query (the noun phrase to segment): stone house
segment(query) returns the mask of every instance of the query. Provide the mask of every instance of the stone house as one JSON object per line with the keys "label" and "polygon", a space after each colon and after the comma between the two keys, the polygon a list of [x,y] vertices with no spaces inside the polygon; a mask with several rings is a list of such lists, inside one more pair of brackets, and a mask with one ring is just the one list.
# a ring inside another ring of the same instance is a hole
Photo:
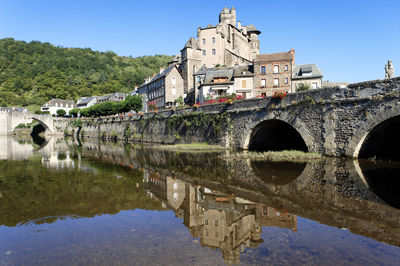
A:
{"label": "stone house", "polygon": [[159,73],[151,78],[146,80],[137,90],[138,94],[142,95],[143,99],[144,106],[146,106],[143,111],[147,111],[147,106],[150,102],[154,102],[158,108],[167,108],[172,107],[176,105],[175,101],[180,97],[183,96],[183,78],[176,64],[172,64],[166,69],[161,69]]}
{"label": "stone house", "polygon": [[198,88],[199,94],[199,98],[198,102],[202,103],[208,99],[213,99],[225,95],[230,95],[234,93],[243,96],[244,99],[254,97],[253,90],[253,69],[251,65],[248,66],[241,66],[225,68],[205,68],[204,66],[194,75],[195,79],[195,88]]}
{"label": "stone house", "polygon": [[57,110],[62,109],[66,111],[66,114],[68,114],[71,109],[76,108],[75,102],[71,100],[57,99],[53,99],[41,106],[41,110],[42,112],[47,111],[49,111],[51,115],[57,115]]}
{"label": "stone house", "polygon": [[234,93],[234,81],[233,77],[234,69],[232,68],[215,69],[211,68],[206,70],[204,77],[204,82],[201,82],[199,89],[199,102],[201,103],[208,99],[213,99],[219,96],[228,95]]}
{"label": "stone house", "polygon": [[244,99],[252,98],[256,96],[254,93],[253,76],[254,78],[254,69],[253,65],[249,65],[247,66],[240,66],[235,68],[234,71],[233,75],[234,83],[234,91],[237,95],[241,95]]}
{"label": "stone house", "polygon": [[285,52],[268,54],[262,54],[258,55],[254,61],[254,92],[256,96],[260,95],[265,96],[270,96],[276,91],[280,91],[293,92],[291,88],[291,83],[292,71],[294,67],[295,63],[295,52],[293,48],[289,52]]}
{"label": "stone house", "polygon": [[198,101],[199,92],[195,90],[195,85],[194,74],[203,66],[210,68],[218,66],[223,66],[230,67],[251,64],[259,53],[259,43],[258,36],[261,32],[254,27],[254,25],[243,26],[236,19],[236,11],[233,7],[229,10],[226,6],[221,12],[219,16],[219,22],[216,26],[210,25],[204,28],[199,27],[197,31],[197,38],[190,38],[181,51],[180,66],[184,82],[184,90],[192,96],[191,102]]}
{"label": "stone house", "polygon": [[306,64],[304,65],[298,65],[293,69],[292,80],[292,87],[293,91],[297,91],[299,87],[303,85],[308,86],[310,90],[311,89],[315,89],[322,88],[322,79],[323,75],[321,70],[319,69],[317,65],[313,64]]}

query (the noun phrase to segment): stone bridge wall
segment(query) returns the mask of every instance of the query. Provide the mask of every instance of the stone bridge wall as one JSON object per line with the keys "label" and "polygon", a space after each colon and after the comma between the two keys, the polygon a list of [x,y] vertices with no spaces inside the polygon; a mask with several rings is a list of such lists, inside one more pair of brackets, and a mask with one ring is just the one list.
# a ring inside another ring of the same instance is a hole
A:
{"label": "stone bridge wall", "polygon": [[[65,119],[59,118],[54,118],[49,115],[42,115],[32,114],[25,108],[15,107],[5,108],[0,108],[0,136],[8,135],[12,135],[14,130],[18,125],[23,124],[28,124],[35,120],[42,124],[46,130],[46,134],[51,135],[63,135],[66,127]],[[55,128],[54,123],[55,120],[57,120],[58,126],[59,127]]]}
{"label": "stone bridge wall", "polygon": [[[82,119],[83,123],[80,133],[81,137],[91,138],[114,139],[138,141],[147,143],[166,144],[204,142],[239,149],[247,149],[253,129],[262,122],[267,120],[276,119],[286,122],[296,129],[305,141],[309,151],[317,152],[331,156],[357,156],[360,144],[367,133],[371,131],[373,127],[391,117],[400,115],[400,77],[388,80],[380,80],[354,84],[350,85],[348,89],[335,88],[316,90],[291,94],[282,100],[269,97],[264,99],[251,99],[237,102],[233,104],[217,104],[174,110],[164,110],[157,113],[147,113],[143,115],[134,115],[130,117],[114,117],[90,119]],[[78,129],[74,125],[74,120],[70,120],[66,132],[76,134]]]}

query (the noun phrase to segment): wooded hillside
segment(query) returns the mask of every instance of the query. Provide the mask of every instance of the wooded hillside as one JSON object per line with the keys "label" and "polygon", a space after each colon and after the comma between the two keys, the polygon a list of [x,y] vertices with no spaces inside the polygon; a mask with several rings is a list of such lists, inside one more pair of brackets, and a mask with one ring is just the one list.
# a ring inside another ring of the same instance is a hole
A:
{"label": "wooded hillside", "polygon": [[41,105],[52,98],[71,99],[75,100],[81,96],[101,95],[114,92],[129,92],[137,85],[143,83],[144,78],[158,72],[160,67],[166,66],[171,57],[164,55],[146,56],[134,58],[119,56],[113,52],[99,52],[86,48],[67,48],[57,47],[49,43],[42,43],[38,41],[34,41],[27,43],[23,41],[17,41],[11,38],[0,39],[0,106],[20,106]]}

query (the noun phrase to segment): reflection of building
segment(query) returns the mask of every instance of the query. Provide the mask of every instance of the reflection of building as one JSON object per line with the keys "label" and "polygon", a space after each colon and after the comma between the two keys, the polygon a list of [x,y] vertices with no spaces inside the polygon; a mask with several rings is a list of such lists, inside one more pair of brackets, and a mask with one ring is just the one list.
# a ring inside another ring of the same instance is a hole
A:
{"label": "reflection of building", "polygon": [[146,179],[145,187],[151,191],[151,195],[156,197],[175,211],[176,216],[182,218],[186,226],[193,237],[200,237],[200,242],[202,246],[207,246],[211,248],[219,248],[225,261],[230,264],[240,262],[240,254],[246,248],[257,248],[262,241],[261,236],[262,230],[262,226],[274,226],[292,229],[293,231],[297,230],[297,217],[286,212],[255,203],[233,195],[227,195],[214,190],[199,186],[171,177],[162,177],[157,173]]}
{"label": "reflection of building", "polygon": [[42,159],[42,165],[50,169],[50,170],[55,169],[53,170],[69,169],[73,169],[75,168],[75,164],[74,160],[71,159],[70,154],[67,150],[66,152],[51,152],[50,156],[43,156]]}

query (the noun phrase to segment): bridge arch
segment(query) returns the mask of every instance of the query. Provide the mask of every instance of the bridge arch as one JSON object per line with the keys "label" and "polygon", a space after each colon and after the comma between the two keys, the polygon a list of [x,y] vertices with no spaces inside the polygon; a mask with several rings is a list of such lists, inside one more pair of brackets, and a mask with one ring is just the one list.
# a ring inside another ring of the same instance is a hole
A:
{"label": "bridge arch", "polygon": [[[296,117],[287,116],[287,114],[280,115],[268,114],[266,116],[250,123],[247,131],[245,134],[241,147],[246,150],[275,150],[296,149],[306,151],[315,151],[313,136],[305,125],[303,121]],[[267,144],[264,147],[254,148],[258,145],[263,145],[262,142],[266,139],[271,140],[271,145]]]}
{"label": "bridge arch", "polygon": [[349,143],[345,152],[347,156],[357,158],[371,158],[400,161],[400,155],[398,151],[400,148],[400,110],[397,108],[391,108],[386,110],[378,112],[374,114],[368,114],[364,123],[354,134]]}
{"label": "bridge arch", "polygon": [[31,118],[36,121],[44,127],[46,131],[51,134],[53,133],[52,124],[52,119],[50,119],[46,117],[44,117],[32,116]]}

